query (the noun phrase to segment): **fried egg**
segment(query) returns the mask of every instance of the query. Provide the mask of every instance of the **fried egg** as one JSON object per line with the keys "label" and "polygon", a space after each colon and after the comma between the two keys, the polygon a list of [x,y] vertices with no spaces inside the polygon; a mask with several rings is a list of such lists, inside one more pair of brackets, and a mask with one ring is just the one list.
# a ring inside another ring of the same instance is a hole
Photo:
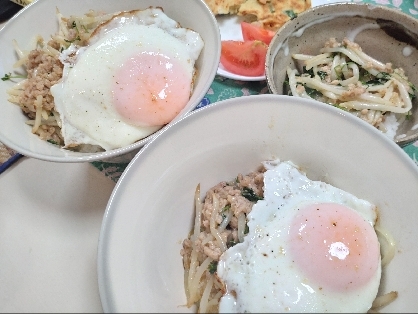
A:
{"label": "fried egg", "polygon": [[370,309],[378,291],[381,275],[380,247],[374,227],[377,217],[376,207],[369,202],[324,182],[310,180],[292,162],[266,163],[267,170],[264,175],[264,199],[257,202],[248,216],[249,232],[243,242],[228,249],[221,257],[217,267],[217,273],[221,281],[225,284],[226,292],[221,299],[219,311],[239,313],[250,312],[366,312]]}
{"label": "fried egg", "polygon": [[171,121],[187,104],[192,93],[196,62],[203,47],[203,40],[197,32],[184,28],[165,14],[161,8],[151,7],[147,9],[124,12],[116,15],[109,21],[101,25],[92,33],[87,46],[83,47],[71,46],[61,54],[60,59],[64,64],[64,72],[61,82],[51,87],[56,109],[60,116],[65,147],[87,144],[98,145],[107,150],[126,146],[149,135]]}

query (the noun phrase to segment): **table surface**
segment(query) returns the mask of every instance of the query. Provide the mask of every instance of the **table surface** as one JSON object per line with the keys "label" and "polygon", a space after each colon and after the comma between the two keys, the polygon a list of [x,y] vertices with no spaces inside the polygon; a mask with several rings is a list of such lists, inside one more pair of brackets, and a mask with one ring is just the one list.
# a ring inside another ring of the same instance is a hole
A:
{"label": "table surface", "polygon": [[103,215],[110,195],[115,185],[114,181],[104,175],[89,163],[63,164],[42,161],[29,158],[22,158],[0,176],[0,263],[2,271],[0,273],[0,312],[102,312],[98,289],[96,265],[98,239]]}
{"label": "table surface", "polygon": [[[103,215],[110,195],[126,164],[88,163],[64,164],[49,162],[23,157],[16,162],[0,175],[0,267],[0,312],[102,312],[97,280],[97,246]],[[222,78],[217,76],[207,94],[199,106],[203,106],[224,99],[268,92],[266,82],[240,82]],[[418,3],[408,0],[371,0],[366,2],[386,5],[398,8],[409,14],[418,17]],[[418,141],[404,148],[405,152],[418,164]]]}

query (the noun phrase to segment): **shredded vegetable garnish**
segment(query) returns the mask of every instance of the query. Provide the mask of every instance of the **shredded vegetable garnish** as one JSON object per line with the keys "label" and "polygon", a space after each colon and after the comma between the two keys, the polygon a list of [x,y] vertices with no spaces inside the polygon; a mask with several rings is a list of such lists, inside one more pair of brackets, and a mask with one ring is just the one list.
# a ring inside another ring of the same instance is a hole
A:
{"label": "shredded vegetable garnish", "polygon": [[20,75],[12,75],[10,72],[6,74],[5,73],[4,77],[1,78],[1,80],[5,81],[10,80],[16,78],[26,78],[26,76]]}
{"label": "shredded vegetable garnish", "polygon": [[411,114],[412,100],[415,96],[415,87],[409,80],[402,68],[393,69],[391,63],[383,63],[364,53],[359,45],[345,38],[340,44],[335,38],[331,38],[320,51],[319,55],[296,54],[292,55],[293,59],[301,63],[303,69],[301,73],[296,69],[287,68],[288,81],[291,95],[295,96],[317,100],[337,107],[350,112],[361,118],[386,133],[386,127],[384,123],[388,115],[393,114],[397,120],[404,118]]}
{"label": "shredded vegetable garnish", "polygon": [[[12,81],[13,79],[22,78],[16,84],[7,90],[9,96],[8,100],[12,103],[18,105],[29,119],[25,122],[32,127],[32,132],[37,135],[42,139],[54,144],[62,146],[64,143],[61,131],[61,120],[58,113],[55,109],[55,104],[49,88],[61,79],[63,72],[63,65],[59,59],[60,53],[69,48],[71,44],[79,46],[85,46],[90,36],[101,23],[110,19],[114,15],[90,10],[85,15],[64,17],[57,8],[55,14],[58,21],[59,28],[57,32],[51,35],[51,38],[47,40],[39,35],[34,38],[28,50],[21,49],[17,41],[12,41],[13,46],[19,59],[13,66],[15,68],[22,68],[24,75],[12,73],[5,74],[1,79],[3,81]],[[30,1],[19,1],[22,3],[31,2]]]}
{"label": "shredded vegetable garnish", "polygon": [[224,288],[222,283],[217,276],[217,266],[221,254],[231,247],[243,241],[245,236],[248,232],[247,213],[251,211],[252,206],[257,200],[261,199],[263,180],[264,167],[260,167],[257,171],[244,175],[239,174],[235,181],[227,182],[221,182],[210,189],[202,200],[200,196],[200,184],[196,188],[194,197],[195,211],[195,217],[194,226],[188,238],[183,241],[183,248],[181,252],[185,274],[184,280],[187,299],[187,306],[197,305],[199,313],[217,313],[219,309],[219,302]]}

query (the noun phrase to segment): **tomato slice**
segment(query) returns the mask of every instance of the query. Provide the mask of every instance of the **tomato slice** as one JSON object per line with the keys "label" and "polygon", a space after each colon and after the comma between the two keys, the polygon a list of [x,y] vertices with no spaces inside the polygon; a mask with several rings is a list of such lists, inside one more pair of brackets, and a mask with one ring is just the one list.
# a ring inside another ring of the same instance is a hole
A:
{"label": "tomato slice", "polygon": [[264,42],[256,40],[252,41],[237,41],[229,40],[227,41],[222,41],[221,54],[220,61],[224,68],[228,71],[235,74],[247,76],[260,76],[264,74],[265,70],[265,60],[268,46]]}
{"label": "tomato slice", "polygon": [[269,45],[272,39],[275,34],[275,32],[268,30],[256,25],[245,22],[241,22],[241,29],[244,40],[244,41],[253,40],[259,40]]}

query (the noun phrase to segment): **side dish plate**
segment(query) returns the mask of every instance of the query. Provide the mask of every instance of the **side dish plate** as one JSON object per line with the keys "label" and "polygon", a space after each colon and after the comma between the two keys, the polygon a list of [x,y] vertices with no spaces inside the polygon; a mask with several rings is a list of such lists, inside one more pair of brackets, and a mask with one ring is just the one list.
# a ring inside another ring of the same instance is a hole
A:
{"label": "side dish plate", "polygon": [[[240,23],[243,21],[243,18],[235,15],[226,15],[224,16],[219,16],[216,18],[218,22],[221,36],[221,40],[243,40]],[[245,81],[261,81],[266,79],[266,75],[250,77],[252,76],[244,76],[235,74],[225,70],[221,63],[220,63],[216,74],[224,77],[236,80]],[[312,0],[312,6],[317,6],[325,4],[339,2],[343,2],[343,0]],[[348,0],[344,2],[352,2]]]}

